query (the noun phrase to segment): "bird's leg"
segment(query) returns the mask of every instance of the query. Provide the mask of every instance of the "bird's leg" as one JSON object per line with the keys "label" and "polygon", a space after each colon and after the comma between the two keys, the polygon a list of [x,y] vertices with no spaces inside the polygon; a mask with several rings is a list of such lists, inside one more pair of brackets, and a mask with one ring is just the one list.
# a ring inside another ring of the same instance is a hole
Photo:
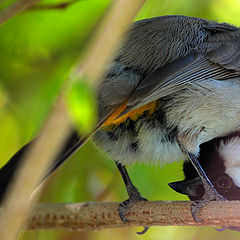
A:
{"label": "bird's leg", "polygon": [[125,217],[125,212],[128,207],[134,203],[138,201],[147,201],[147,199],[143,198],[136,187],[133,184],[130,178],[126,169],[122,164],[118,163],[116,163],[116,164],[124,182],[129,198],[121,203],[118,208],[119,214],[120,217],[123,222],[129,222]]}
{"label": "bird's leg", "polygon": [[[141,201],[147,201],[147,199],[143,198],[136,187],[133,184],[124,165],[120,164],[121,163],[116,162],[117,167],[121,175],[125,185],[129,198],[121,203],[119,204],[118,209],[119,215],[122,221],[125,222],[129,222],[129,220],[125,218],[125,213],[128,208],[133,204],[136,202]],[[146,232],[148,229],[148,227],[144,227],[144,229],[143,231],[138,233],[138,234],[142,234]]]}
{"label": "bird's leg", "polygon": [[202,168],[196,156],[186,151],[185,151],[189,159],[195,168],[198,173],[198,174],[201,179],[202,183],[204,187],[205,192],[202,199],[200,200],[195,201],[191,206],[191,212],[194,219],[198,222],[201,221],[197,218],[198,210],[205,206],[210,202],[213,201],[222,201],[226,200],[225,198],[218,193],[209,179]]}

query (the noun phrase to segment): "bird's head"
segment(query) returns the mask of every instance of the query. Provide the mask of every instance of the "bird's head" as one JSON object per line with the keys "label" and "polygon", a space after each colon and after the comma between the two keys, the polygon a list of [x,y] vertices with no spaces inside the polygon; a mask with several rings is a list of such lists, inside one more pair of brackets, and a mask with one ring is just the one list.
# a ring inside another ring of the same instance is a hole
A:
{"label": "bird's head", "polygon": [[[235,132],[225,136],[214,139],[208,142],[204,143],[200,146],[200,152],[198,160],[199,160],[200,164],[217,191],[224,197],[229,200],[240,200],[240,132]],[[185,161],[183,167],[185,178],[184,180],[170,183],[169,184],[170,187],[177,192],[187,195],[191,201],[202,199],[204,193],[204,189],[201,180],[198,175],[195,169],[189,161]]]}

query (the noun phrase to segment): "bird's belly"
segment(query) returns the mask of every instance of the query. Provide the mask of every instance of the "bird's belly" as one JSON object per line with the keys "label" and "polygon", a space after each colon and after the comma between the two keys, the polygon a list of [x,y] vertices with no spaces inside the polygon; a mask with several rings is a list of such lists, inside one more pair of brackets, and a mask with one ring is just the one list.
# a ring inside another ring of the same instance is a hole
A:
{"label": "bird's belly", "polygon": [[155,117],[157,116],[147,117],[144,116],[136,121],[129,119],[125,122],[119,125],[115,128],[111,130],[104,130],[98,131],[94,137],[96,144],[100,146],[103,150],[107,152],[110,157],[115,161],[120,162],[124,164],[130,164],[136,162],[141,162],[155,164],[161,164],[186,159],[186,156],[182,152],[177,142],[176,136],[174,131],[167,130],[161,118]]}

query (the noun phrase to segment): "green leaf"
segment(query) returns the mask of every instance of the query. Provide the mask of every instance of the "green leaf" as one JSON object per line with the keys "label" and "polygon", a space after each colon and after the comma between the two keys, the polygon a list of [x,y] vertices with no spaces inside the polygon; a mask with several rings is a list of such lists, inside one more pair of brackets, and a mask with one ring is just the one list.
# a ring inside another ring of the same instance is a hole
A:
{"label": "green leaf", "polygon": [[7,95],[5,91],[0,84],[0,112],[2,110],[7,102]]}

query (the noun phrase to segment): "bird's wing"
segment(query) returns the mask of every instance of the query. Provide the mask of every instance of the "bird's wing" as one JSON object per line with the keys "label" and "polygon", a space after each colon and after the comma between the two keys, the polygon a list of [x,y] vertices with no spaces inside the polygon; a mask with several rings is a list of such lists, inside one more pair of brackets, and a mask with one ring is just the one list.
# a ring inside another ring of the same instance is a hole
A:
{"label": "bird's wing", "polygon": [[[232,69],[227,69],[224,65],[220,65],[220,61],[217,62],[214,57],[217,53],[213,52],[209,52],[207,56],[204,54],[193,55],[189,55],[177,61],[160,68],[154,71],[147,76],[141,81],[128,99],[126,109],[118,117],[122,116],[131,111],[147,104],[154,101],[170,95],[187,88],[195,82],[207,79],[223,80],[238,77],[240,76],[240,71]],[[218,49],[215,51],[219,51]]]}
{"label": "bird's wing", "polygon": [[217,43],[216,43],[212,40],[205,43],[206,47],[206,53],[205,55],[208,60],[217,64],[218,64],[226,69],[238,71],[240,71],[240,38],[236,38],[238,39],[227,40],[223,42]]}

